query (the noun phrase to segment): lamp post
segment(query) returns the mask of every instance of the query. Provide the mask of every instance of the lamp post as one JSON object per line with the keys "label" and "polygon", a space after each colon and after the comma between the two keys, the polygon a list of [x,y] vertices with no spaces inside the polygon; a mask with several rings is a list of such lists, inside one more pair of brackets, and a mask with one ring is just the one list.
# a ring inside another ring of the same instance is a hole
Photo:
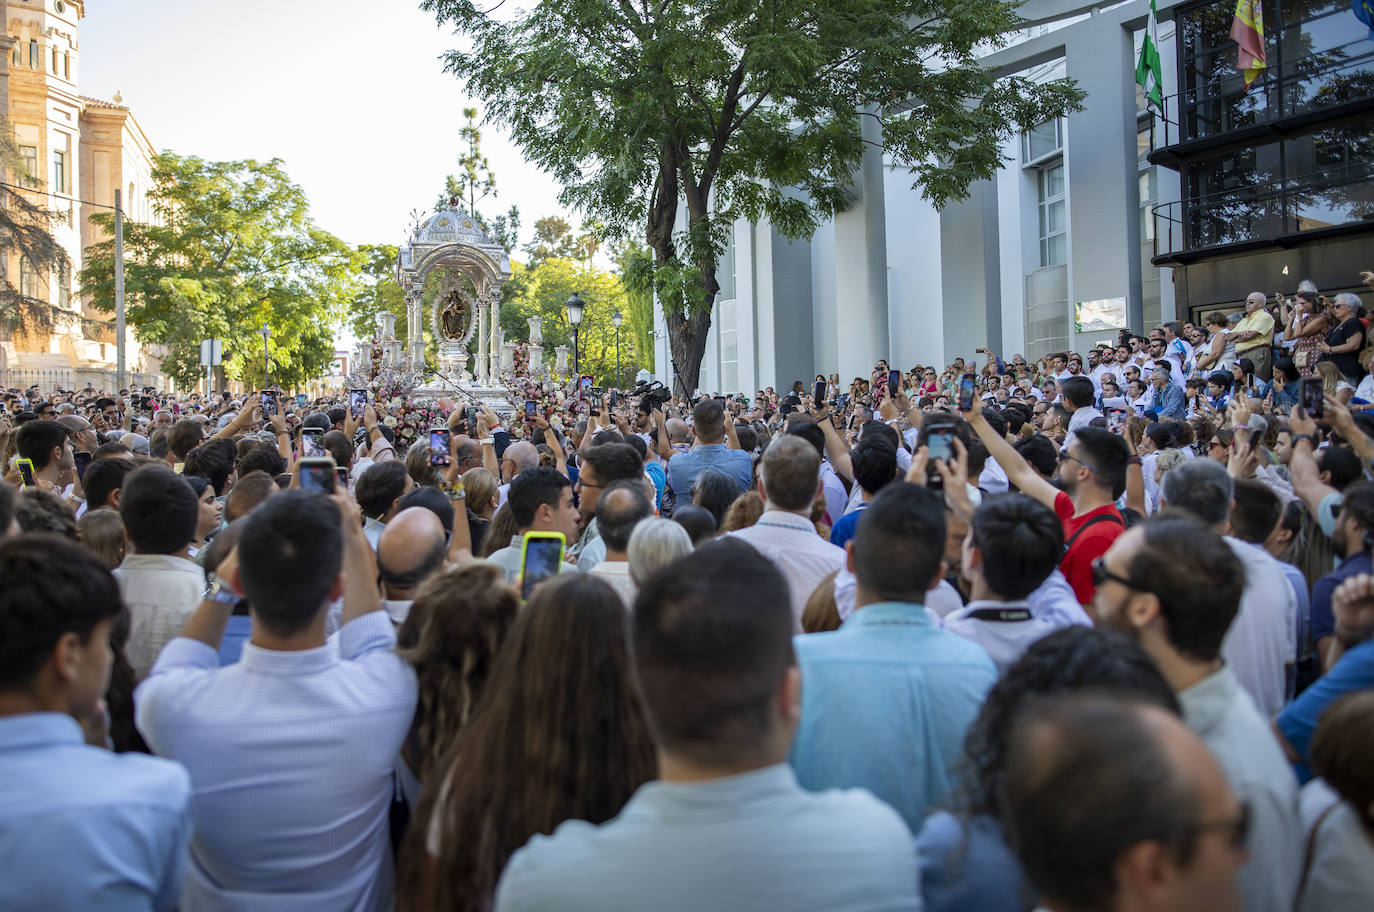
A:
{"label": "lamp post", "polygon": [[612,322],[615,329],[616,351],[616,363],[617,367],[616,378],[616,389],[621,388],[622,379],[621,370],[620,343],[620,330],[623,320],[621,312],[617,310],[613,313]]}
{"label": "lamp post", "polygon": [[569,322],[572,327],[573,337],[574,358],[573,367],[575,376],[580,377],[580,366],[578,336],[578,328],[583,319],[585,303],[576,290],[565,303]]}
{"label": "lamp post", "polygon": [[265,322],[260,331],[264,341],[264,375],[263,390],[269,388],[269,367],[268,340],[271,334],[271,330]]}

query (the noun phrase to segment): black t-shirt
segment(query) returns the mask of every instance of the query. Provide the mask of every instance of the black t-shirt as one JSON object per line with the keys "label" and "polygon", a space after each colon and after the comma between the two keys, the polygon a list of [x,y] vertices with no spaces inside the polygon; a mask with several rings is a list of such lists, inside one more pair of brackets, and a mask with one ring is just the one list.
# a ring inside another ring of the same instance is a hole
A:
{"label": "black t-shirt", "polygon": [[[1351,382],[1358,382],[1364,372],[1358,364],[1359,347],[1354,350],[1346,353],[1328,354],[1322,360],[1330,360]],[[1364,331],[1363,324],[1354,316],[1329,331],[1326,337],[1326,343],[1333,348],[1344,344]]]}

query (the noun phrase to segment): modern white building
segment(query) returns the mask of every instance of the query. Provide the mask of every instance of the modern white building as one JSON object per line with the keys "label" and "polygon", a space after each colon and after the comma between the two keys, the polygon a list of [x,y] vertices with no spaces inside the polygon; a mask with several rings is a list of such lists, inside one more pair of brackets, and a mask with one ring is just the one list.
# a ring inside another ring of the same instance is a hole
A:
{"label": "modern white building", "polygon": [[[1156,2],[1166,104],[1163,116],[1147,112],[1134,76],[1149,0],[1096,5],[1072,0],[1028,0],[1020,11],[1028,25],[983,59],[986,67],[1039,79],[1068,75],[1087,93],[1083,110],[1018,137],[1004,146],[1006,165],[994,179],[974,184],[969,199],[937,211],[912,188],[913,177],[871,148],[854,182],[854,203],[805,241],[789,241],[766,223],[737,222],[718,271],[719,291],[699,385],[703,391],[745,392],[838,372],[844,381],[867,375],[880,357],[897,367],[948,363],[985,345],[1002,354],[1036,356],[1116,338],[1115,324],[1140,332],[1167,319],[1194,319],[1207,310],[1238,308],[1249,290],[1293,289],[1300,277],[1312,276],[1324,290],[1355,290],[1356,276],[1315,254],[1337,242],[1294,233],[1316,227],[1341,231],[1374,228],[1374,203],[1349,205],[1338,213],[1286,213],[1277,228],[1254,225],[1239,237],[1204,237],[1203,222],[1217,214],[1217,200],[1254,212],[1274,175],[1255,160],[1256,130],[1289,134],[1298,129],[1287,107],[1300,71],[1310,76],[1314,60],[1335,58],[1367,75],[1374,46],[1345,3],[1288,0],[1266,3],[1272,66],[1254,90],[1236,91],[1235,46],[1226,35],[1235,2]],[[1222,98],[1231,112],[1260,110],[1202,137],[1199,118]],[[660,312],[656,337],[657,379],[673,382],[666,331]],[[1352,171],[1374,175],[1374,150],[1347,142]],[[1240,164],[1218,164],[1200,154],[1200,144],[1238,151]],[[1368,86],[1342,113],[1358,123],[1370,94]],[[1266,271],[1293,263],[1292,278],[1254,275],[1258,255]],[[1247,197],[1233,200],[1234,187],[1211,186],[1240,174]],[[1349,26],[1345,38],[1311,39],[1328,27]],[[1175,41],[1176,15],[1187,40]]]}

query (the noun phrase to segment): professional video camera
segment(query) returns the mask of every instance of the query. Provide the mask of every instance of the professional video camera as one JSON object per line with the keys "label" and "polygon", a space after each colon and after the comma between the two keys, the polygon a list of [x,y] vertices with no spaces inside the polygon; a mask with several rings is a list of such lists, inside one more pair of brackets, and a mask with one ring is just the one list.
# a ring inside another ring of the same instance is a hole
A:
{"label": "professional video camera", "polygon": [[637,408],[647,414],[658,408],[662,408],[672,397],[671,391],[658,381],[644,381],[637,384],[629,395],[641,397]]}

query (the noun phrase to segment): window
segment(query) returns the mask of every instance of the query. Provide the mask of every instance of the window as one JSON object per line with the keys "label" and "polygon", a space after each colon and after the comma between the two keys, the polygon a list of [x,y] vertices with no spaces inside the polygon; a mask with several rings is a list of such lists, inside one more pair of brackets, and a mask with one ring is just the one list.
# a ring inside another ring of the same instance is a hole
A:
{"label": "window", "polygon": [[67,192],[66,174],[66,151],[54,150],[53,155],[53,160],[52,187],[55,192],[63,193]]}
{"label": "window", "polygon": [[51,52],[52,60],[52,72],[55,76],[58,73],[59,51],[56,45],[54,45]]}
{"label": "window", "polygon": [[32,69],[38,69],[40,66],[38,41],[31,39],[29,43],[29,67]]}
{"label": "window", "polygon": [[70,281],[70,275],[66,269],[58,269],[57,305],[65,310],[70,307],[71,288]]}
{"label": "window", "polygon": [[1040,267],[1065,265],[1067,261],[1065,182],[1063,162],[1059,161],[1037,170],[1040,260]]}
{"label": "window", "polygon": [[37,274],[26,258],[21,255],[20,260],[20,295],[30,298],[37,298],[38,287]]}
{"label": "window", "polygon": [[16,39],[16,44],[12,47],[11,60],[12,66],[17,67],[21,64],[21,53],[18,39]]}
{"label": "window", "polygon": [[63,51],[63,75],[64,79],[70,80],[71,76],[70,71],[70,59],[69,52]]}
{"label": "window", "polygon": [[1032,164],[1061,151],[1063,146],[1063,121],[1059,117],[1033,128],[1023,135],[1023,163]]}
{"label": "window", "polygon": [[738,349],[737,315],[736,300],[720,300],[718,308],[718,324],[720,352],[720,374],[719,391],[723,393],[739,392]]}
{"label": "window", "polygon": [[21,184],[29,188],[35,188],[39,187],[38,172],[38,150],[36,146],[22,145],[18,147],[23,166],[23,172],[20,176]]}

